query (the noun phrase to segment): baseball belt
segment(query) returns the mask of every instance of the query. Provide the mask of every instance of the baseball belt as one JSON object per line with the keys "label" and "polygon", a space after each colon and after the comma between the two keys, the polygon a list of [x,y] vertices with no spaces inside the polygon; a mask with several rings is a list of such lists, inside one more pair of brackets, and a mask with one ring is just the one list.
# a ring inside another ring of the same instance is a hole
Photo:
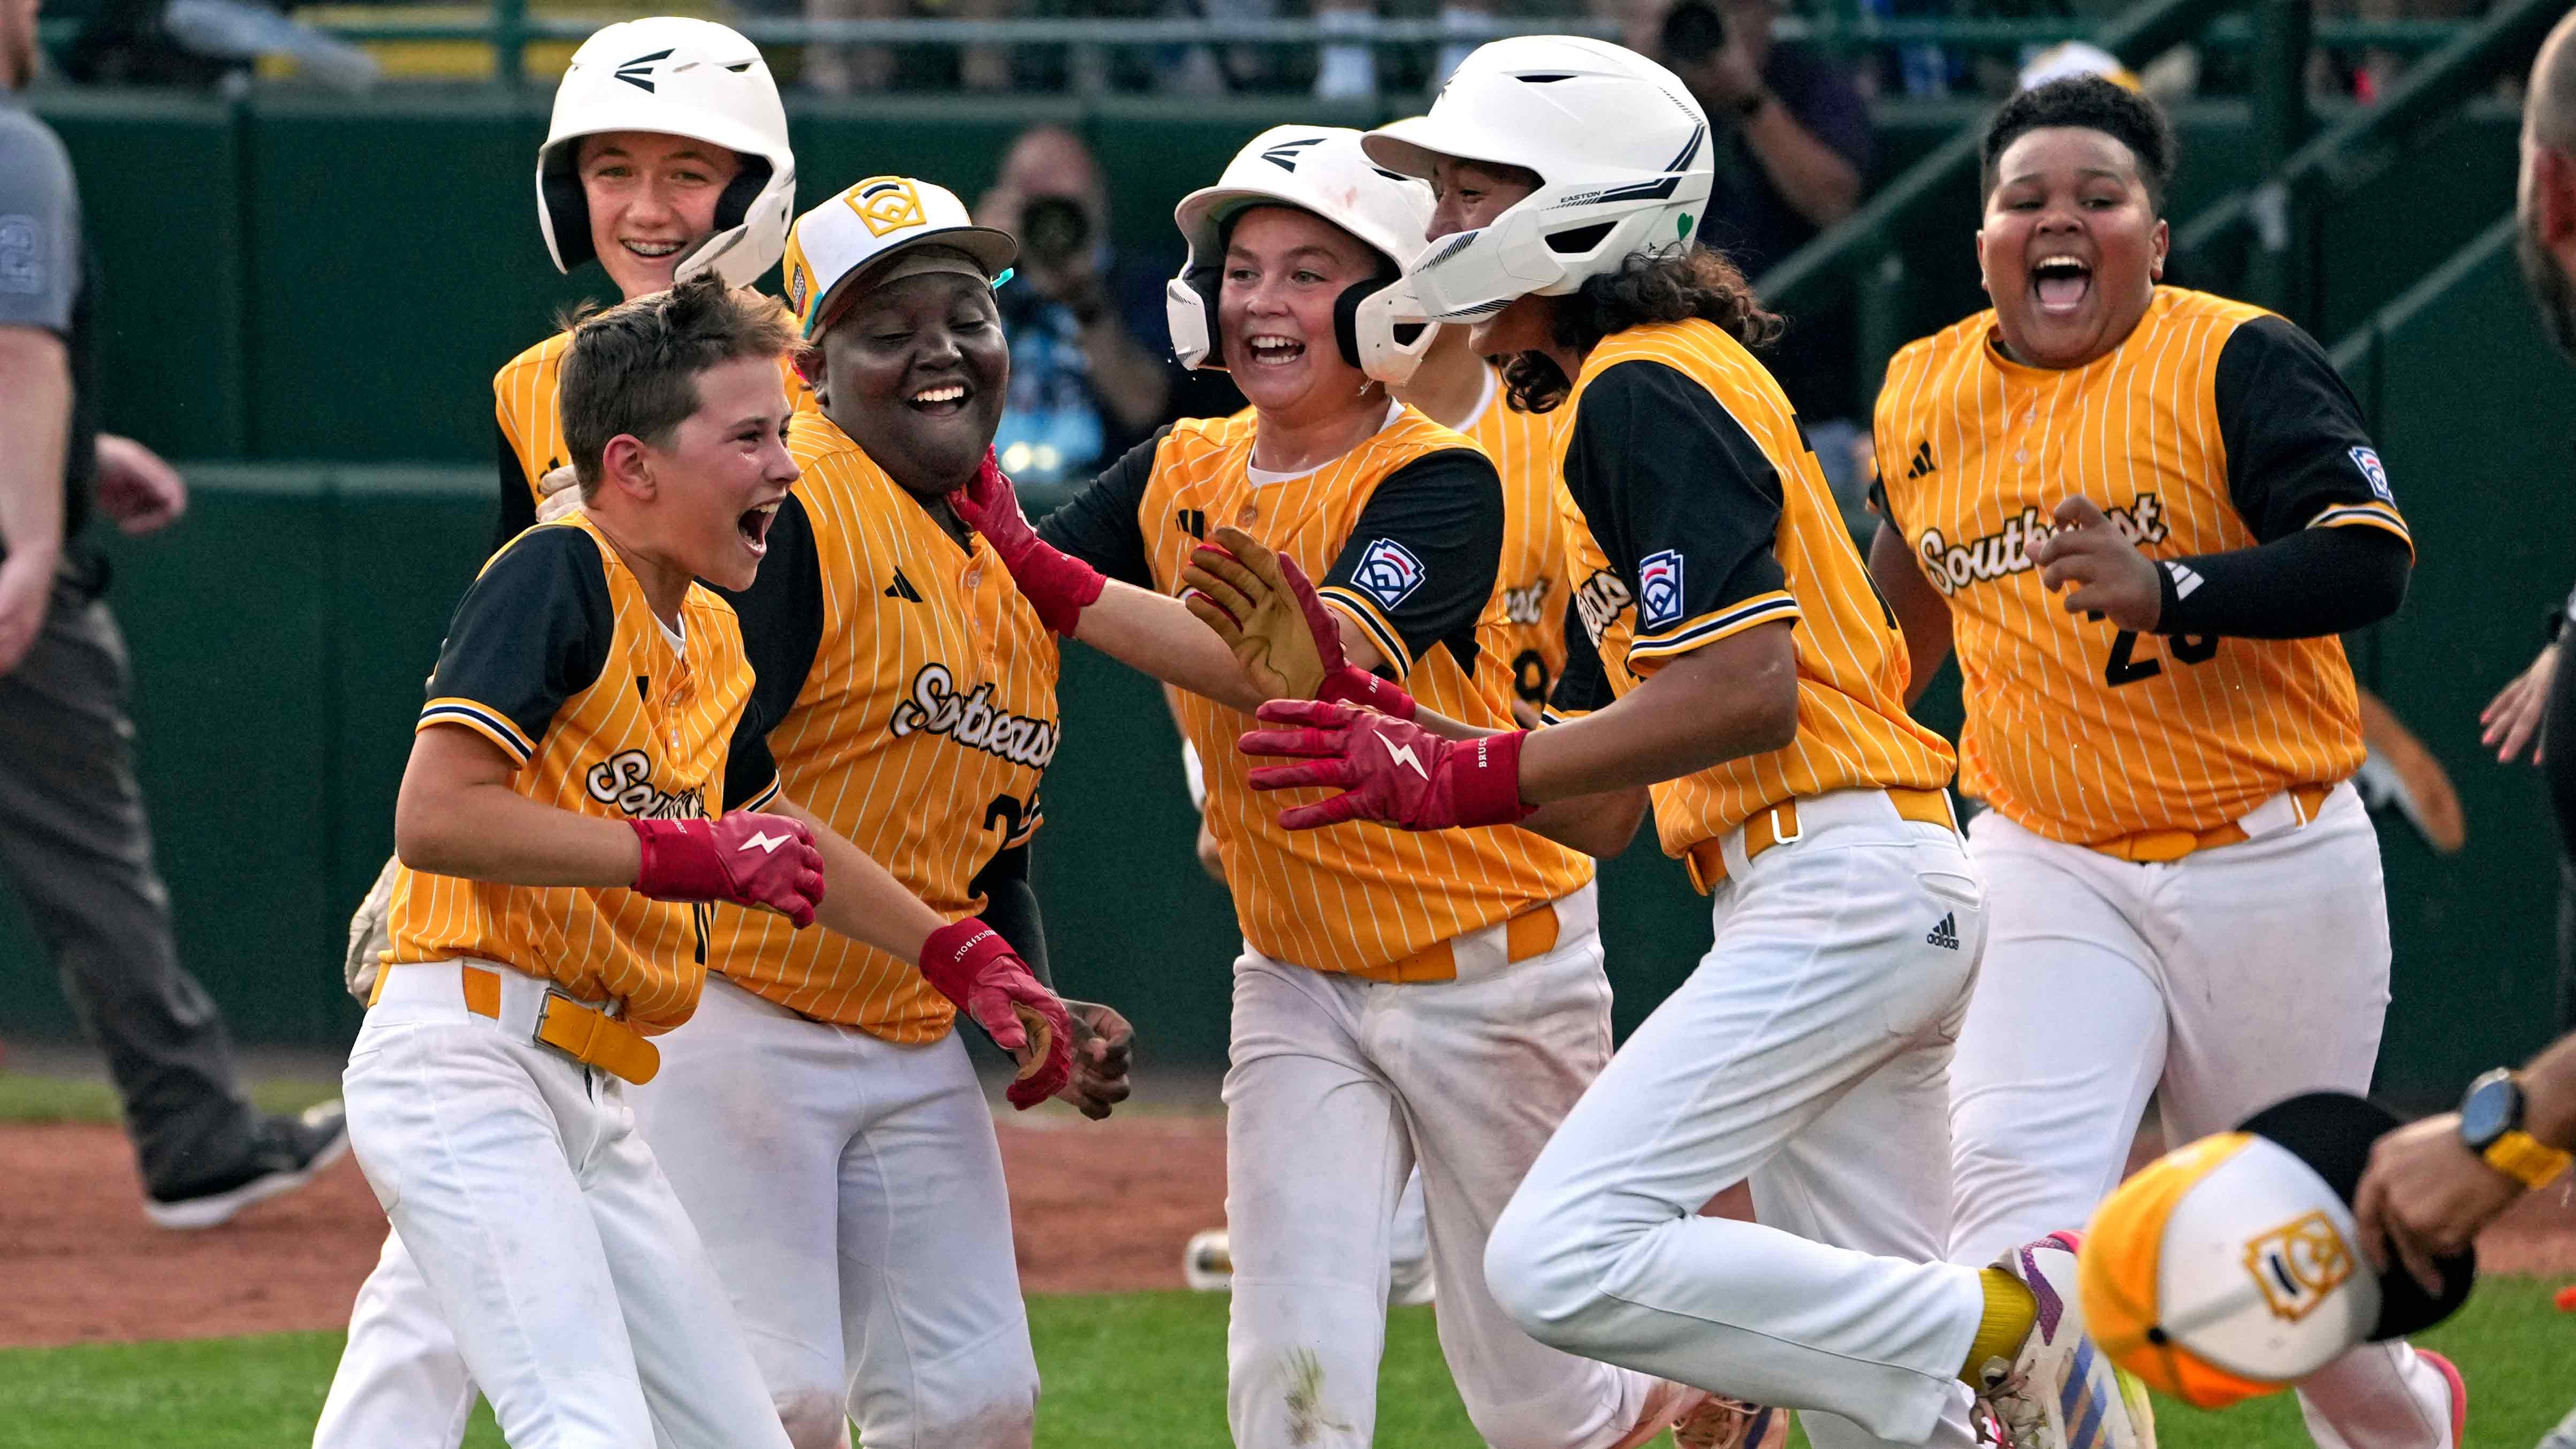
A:
{"label": "baseball belt", "polygon": [[[1747,863],[1776,845],[1792,843],[1803,837],[1796,800],[1792,799],[1757,810],[1742,823],[1743,853]],[[1891,788],[1883,791],[1901,820],[1957,828],[1947,791]],[[1694,886],[1704,895],[1727,878],[1728,868],[1723,849],[1724,836],[1700,840],[1689,849],[1686,857]]]}
{"label": "baseball belt", "polygon": [[[504,1030],[550,1048],[582,1064],[641,1086],[658,1073],[659,1050],[647,1037],[614,1014],[614,1006],[583,1003],[547,982],[520,972],[463,961],[395,963],[406,974],[406,987],[419,978],[419,968],[434,967],[458,972],[463,1005],[470,1014],[490,1019]],[[396,971],[380,972],[374,998],[381,1001]]]}

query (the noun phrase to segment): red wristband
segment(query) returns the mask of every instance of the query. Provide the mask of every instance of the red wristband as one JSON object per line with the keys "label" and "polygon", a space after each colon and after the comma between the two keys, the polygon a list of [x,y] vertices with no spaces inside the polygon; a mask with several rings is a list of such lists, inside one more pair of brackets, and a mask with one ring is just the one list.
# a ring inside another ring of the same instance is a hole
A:
{"label": "red wristband", "polygon": [[1448,756],[1453,783],[1452,800],[1460,827],[1514,823],[1534,813],[1536,807],[1523,803],[1518,784],[1520,754],[1529,732],[1518,731],[1456,744]]}
{"label": "red wristband", "polygon": [[650,899],[691,901],[728,899],[731,891],[716,849],[713,822],[701,819],[638,819],[628,821],[640,844],[640,866],[631,888]]}

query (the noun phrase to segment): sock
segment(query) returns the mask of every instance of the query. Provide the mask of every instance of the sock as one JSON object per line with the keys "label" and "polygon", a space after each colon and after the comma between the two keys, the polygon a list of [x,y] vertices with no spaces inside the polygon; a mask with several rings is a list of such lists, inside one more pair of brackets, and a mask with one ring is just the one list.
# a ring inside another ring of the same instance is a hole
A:
{"label": "sock", "polygon": [[1985,1302],[1984,1314],[1959,1377],[1973,1387],[1981,1387],[1980,1369],[1988,1360],[1999,1358],[2011,1363],[2036,1324],[2037,1302],[2029,1287],[2004,1269],[1986,1268],[1979,1275]]}

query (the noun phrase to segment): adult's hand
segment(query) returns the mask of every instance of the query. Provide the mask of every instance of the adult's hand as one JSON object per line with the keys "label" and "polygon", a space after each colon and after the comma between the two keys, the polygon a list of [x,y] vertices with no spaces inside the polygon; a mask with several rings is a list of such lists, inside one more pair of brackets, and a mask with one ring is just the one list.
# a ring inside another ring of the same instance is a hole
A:
{"label": "adult's hand", "polygon": [[150,449],[130,437],[101,433],[97,438],[95,496],[99,506],[128,536],[143,536],[167,526],[183,514],[189,501],[185,482],[173,468]]}
{"label": "adult's hand", "polygon": [[2378,1139],[2355,1195],[2356,1234],[2375,1265],[2386,1271],[2392,1253],[2427,1291],[2439,1296],[2443,1282],[2435,1260],[2460,1252],[2485,1227],[2522,1195],[2525,1186],[2473,1154],[2459,1136],[2459,1115],[2449,1112],[2405,1126]]}

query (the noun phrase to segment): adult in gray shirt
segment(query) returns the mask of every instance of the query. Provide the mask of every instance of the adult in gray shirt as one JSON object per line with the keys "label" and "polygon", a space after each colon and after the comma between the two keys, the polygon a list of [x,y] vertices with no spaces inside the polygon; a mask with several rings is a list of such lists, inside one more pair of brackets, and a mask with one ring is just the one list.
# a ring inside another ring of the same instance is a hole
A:
{"label": "adult in gray shirt", "polygon": [[90,275],[73,176],[61,141],[14,99],[35,69],[37,0],[0,0],[0,874],[25,902],[83,1028],[104,1049],[138,1156],[151,1220],[173,1229],[214,1226],[253,1202],[300,1185],[347,1149],[336,1102],[295,1118],[257,1115],[240,1088],[226,1029],[215,1006],[179,963],[132,760],[126,646],[103,600],[105,565],[79,538],[93,500],[128,533],[149,533],[176,518],[186,503],[180,477],[140,443],[99,432]]}

